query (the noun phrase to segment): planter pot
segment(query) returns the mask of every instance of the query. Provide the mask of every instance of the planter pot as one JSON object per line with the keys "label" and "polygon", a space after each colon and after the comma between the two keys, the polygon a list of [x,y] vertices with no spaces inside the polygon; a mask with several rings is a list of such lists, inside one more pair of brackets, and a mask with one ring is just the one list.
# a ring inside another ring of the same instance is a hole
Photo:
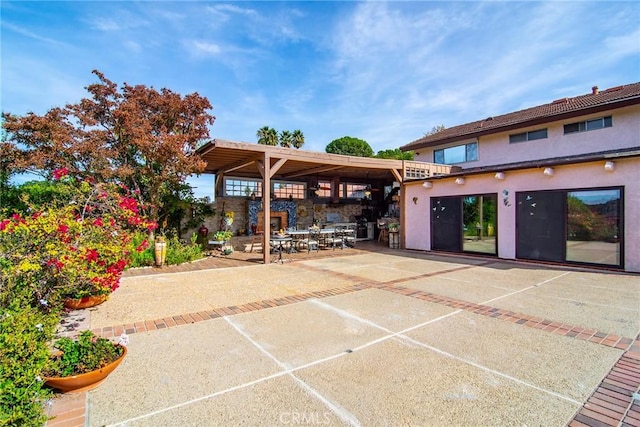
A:
{"label": "planter pot", "polygon": [[157,267],[161,267],[165,263],[166,255],[166,242],[155,242],[155,264]]}
{"label": "planter pot", "polygon": [[96,306],[102,303],[108,299],[110,295],[104,294],[106,295],[98,295],[88,296],[76,299],[69,298],[65,299],[64,304],[64,308],[75,309],[82,309]]}
{"label": "planter pot", "polygon": [[123,360],[127,353],[127,347],[122,347],[124,351],[122,355],[118,359],[106,366],[97,370],[82,374],[65,377],[43,377],[44,382],[48,386],[56,389],[64,393],[73,393],[87,391],[93,389],[101,384],[106,378]]}

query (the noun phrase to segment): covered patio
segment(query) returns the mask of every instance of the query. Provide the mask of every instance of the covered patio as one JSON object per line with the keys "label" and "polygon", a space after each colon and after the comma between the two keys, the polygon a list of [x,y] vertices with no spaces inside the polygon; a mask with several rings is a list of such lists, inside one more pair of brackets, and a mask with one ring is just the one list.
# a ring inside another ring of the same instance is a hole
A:
{"label": "covered patio", "polygon": [[[246,211],[247,234],[260,234],[262,247],[268,248],[273,229],[300,227],[296,220],[297,214],[307,213],[305,201],[312,200],[313,214],[317,211],[329,218],[334,214],[336,223],[359,216],[366,216],[370,222],[385,214],[397,218],[398,223],[402,224],[402,186],[405,181],[449,174],[455,167],[422,162],[349,156],[215,139],[198,149],[198,153],[207,163],[205,173],[215,174],[215,197],[228,197],[246,201],[246,207],[236,204],[238,210]],[[267,265],[270,261],[269,251],[263,251],[263,262]],[[227,179],[241,183],[240,193]],[[344,215],[335,214],[332,210],[344,209]],[[326,210],[317,209],[320,205],[330,209]],[[274,226],[272,218],[279,218]],[[289,187],[287,183],[298,186],[297,188]],[[402,230],[399,241],[403,241]]]}

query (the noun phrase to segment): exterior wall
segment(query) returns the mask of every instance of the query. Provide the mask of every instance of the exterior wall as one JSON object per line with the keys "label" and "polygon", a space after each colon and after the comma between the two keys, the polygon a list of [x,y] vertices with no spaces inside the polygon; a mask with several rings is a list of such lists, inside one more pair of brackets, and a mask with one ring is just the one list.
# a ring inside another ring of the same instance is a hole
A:
{"label": "exterior wall", "polygon": [[[454,178],[447,178],[432,180],[433,186],[430,190],[422,186],[422,182],[408,183],[404,186],[405,195],[404,230],[411,230],[404,236],[406,249],[430,250],[431,235],[430,224],[430,197],[437,197],[495,193],[498,199],[497,220],[498,258],[515,259],[516,253],[516,192],[561,189],[581,189],[620,186],[624,187],[624,263],[626,271],[640,272],[640,173],[640,158],[615,159],[615,171],[609,172],[604,170],[604,161],[585,163],[554,167],[554,176],[545,176],[540,168],[506,172],[504,181],[495,179],[493,173],[466,176],[464,185],[455,184]],[[412,202],[414,197],[418,198],[416,203]]]}
{"label": "exterior wall", "polygon": [[[629,107],[561,121],[485,136],[478,139],[478,161],[456,164],[464,168],[469,168],[535,160],[553,157],[559,157],[598,152],[622,148],[640,147],[640,105]],[[564,135],[563,125],[610,115],[613,117],[613,127]],[[548,128],[548,138],[538,140],[509,144],[509,135],[544,128]],[[434,162],[433,152],[435,148],[419,149],[415,159],[420,161],[429,162]],[[475,141],[471,140],[435,147],[439,149]]]}

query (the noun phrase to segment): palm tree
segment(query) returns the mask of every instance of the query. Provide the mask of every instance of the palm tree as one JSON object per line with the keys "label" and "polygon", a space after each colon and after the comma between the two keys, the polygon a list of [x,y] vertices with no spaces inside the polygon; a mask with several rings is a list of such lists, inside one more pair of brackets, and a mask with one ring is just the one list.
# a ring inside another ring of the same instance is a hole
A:
{"label": "palm tree", "polygon": [[258,138],[258,144],[275,146],[278,145],[278,135],[275,129],[265,126],[258,130],[256,134]]}
{"label": "palm tree", "polygon": [[303,146],[305,142],[303,133],[298,129],[297,129],[293,131],[292,136],[293,140],[292,145],[294,148],[299,149]]}
{"label": "palm tree", "polygon": [[279,142],[280,146],[287,148],[291,147],[293,142],[293,138],[292,133],[286,130],[280,133],[279,138]]}

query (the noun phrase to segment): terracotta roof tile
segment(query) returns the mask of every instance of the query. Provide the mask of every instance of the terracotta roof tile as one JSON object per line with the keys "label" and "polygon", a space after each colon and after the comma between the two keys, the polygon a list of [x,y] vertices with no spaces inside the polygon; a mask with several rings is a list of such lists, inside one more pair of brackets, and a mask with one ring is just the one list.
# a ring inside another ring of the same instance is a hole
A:
{"label": "terracotta roof tile", "polygon": [[480,120],[445,129],[441,132],[418,139],[402,147],[401,150],[405,151],[442,144],[493,133],[501,132],[516,127],[520,127],[557,120],[566,117],[577,116],[583,113],[588,113],[590,109],[601,107],[605,109],[609,106],[613,108],[618,104],[629,100],[633,104],[640,103],[640,82],[614,87],[599,92],[595,86],[591,93],[570,98],[561,98],[546,104],[502,115],[490,117]]}

